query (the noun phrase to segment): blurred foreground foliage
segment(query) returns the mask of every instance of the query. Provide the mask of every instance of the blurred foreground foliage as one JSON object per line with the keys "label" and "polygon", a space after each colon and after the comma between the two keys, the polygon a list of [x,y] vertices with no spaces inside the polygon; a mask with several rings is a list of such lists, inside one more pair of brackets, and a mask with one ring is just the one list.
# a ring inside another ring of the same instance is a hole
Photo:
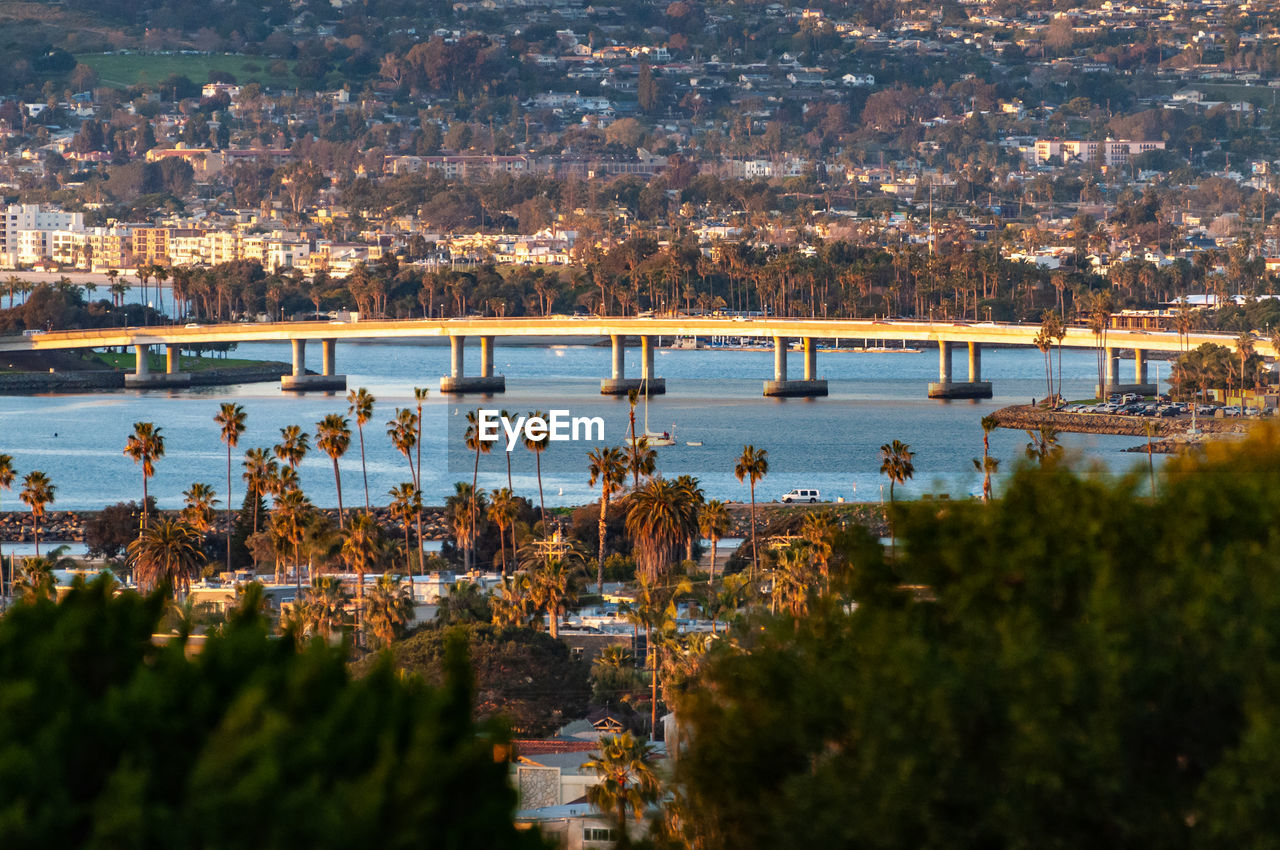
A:
{"label": "blurred foreground foliage", "polygon": [[857,606],[815,601],[812,614],[799,620],[761,616],[720,644],[679,706],[689,743],[678,764],[679,794],[667,820],[678,845],[706,847],[1031,848],[1276,847],[1280,841],[1280,581],[1280,431],[1267,427],[1244,442],[1169,461],[1154,500],[1143,472],[1119,482],[1059,465],[1018,471],[995,503],[915,503],[894,509],[899,558],[891,565],[877,547],[860,546],[851,565]]}
{"label": "blurred foreground foliage", "polygon": [[451,645],[440,687],[431,687],[382,663],[357,680],[349,674],[342,649],[317,642],[298,652],[292,640],[271,638],[252,587],[244,607],[190,659],[179,641],[157,647],[151,639],[165,608],[160,596],[119,595],[103,580],[74,588],[63,601],[19,605],[0,621],[0,848],[57,847],[168,848],[541,847],[535,833],[517,833],[511,823],[516,799],[506,780],[502,728],[472,720],[472,689],[464,644]]}

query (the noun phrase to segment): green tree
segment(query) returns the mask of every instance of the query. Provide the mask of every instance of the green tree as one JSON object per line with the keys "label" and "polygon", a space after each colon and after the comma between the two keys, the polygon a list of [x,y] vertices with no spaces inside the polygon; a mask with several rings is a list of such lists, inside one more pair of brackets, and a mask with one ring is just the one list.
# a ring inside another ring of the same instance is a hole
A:
{"label": "green tree", "polygon": [[381,529],[371,512],[357,512],[344,532],[342,546],[342,555],[348,567],[355,572],[357,577],[356,602],[357,631],[359,630],[361,613],[364,599],[364,576],[374,568],[382,553]]}
{"label": "green tree", "polygon": [[597,580],[597,591],[603,593],[604,564],[606,549],[607,515],[611,496],[623,487],[626,477],[626,468],[625,457],[621,449],[616,447],[601,447],[588,452],[589,485],[594,487],[598,482],[601,488],[600,511],[598,527]]}
{"label": "green tree", "polygon": [[[912,478],[914,474],[914,454],[910,449],[909,445],[895,439],[890,443],[881,445],[881,456],[882,462],[879,473],[886,475],[890,481],[890,507],[894,506],[895,498],[895,484],[904,483]],[[891,550],[896,551],[896,540],[891,527]]]}
{"label": "green tree", "polygon": [[749,481],[750,501],[750,527],[752,543],[752,579],[758,574],[759,561],[755,499],[755,484],[766,476],[769,470],[767,451],[763,449],[757,450],[751,445],[746,445],[735,465],[734,473],[739,483],[745,480]]}
{"label": "green tree", "polygon": [[332,463],[337,497],[339,528],[345,528],[339,460],[348,450],[350,443],[350,429],[347,419],[338,414],[327,414],[316,426],[316,447],[330,457]]}
{"label": "green tree", "polygon": [[411,482],[403,482],[390,490],[388,495],[392,498],[389,507],[390,517],[401,524],[404,532],[405,559],[406,575],[411,577],[413,564],[410,534],[413,520],[421,506],[421,494],[417,487]]}
{"label": "green tree", "polygon": [[370,590],[365,609],[365,625],[379,647],[386,648],[402,635],[413,616],[413,602],[410,585],[397,576],[385,574],[380,576]]}
{"label": "green tree", "polygon": [[153,526],[147,526],[136,540],[130,543],[128,550],[128,562],[134,573],[135,582],[144,593],[162,586],[168,586],[173,593],[188,593],[192,575],[198,575],[204,564],[200,534],[183,520],[161,519]]}
{"label": "green tree", "polygon": [[697,506],[689,490],[676,482],[655,476],[629,495],[625,529],[632,541],[637,560],[638,572],[651,581],[658,581],[669,572],[685,542],[697,529]]}
{"label": "green tree", "polygon": [[661,787],[653,766],[655,758],[652,746],[627,732],[604,736],[600,740],[600,752],[593,754],[591,759],[583,764],[583,769],[595,772],[598,782],[587,789],[587,798],[590,803],[616,819],[618,830],[616,847],[630,848],[629,821],[632,817],[638,821],[644,818],[648,807],[660,799]]}
{"label": "green tree", "polygon": [[992,498],[992,475],[998,470],[999,460],[991,456],[989,443],[990,433],[999,427],[999,421],[995,415],[988,415],[981,418],[980,422],[983,432],[983,455],[981,459],[973,459],[974,467],[983,474],[983,500],[989,502]]}
{"label": "green tree", "polygon": [[23,488],[19,496],[21,502],[29,507],[32,513],[35,548],[35,554],[39,557],[40,529],[40,523],[46,512],[47,506],[55,500],[56,487],[42,471],[32,471],[23,478]]}
{"label": "green tree", "polygon": [[143,530],[148,524],[148,481],[154,474],[154,461],[164,456],[164,440],[160,428],[149,422],[136,422],[132,434],[128,437],[123,453],[141,466],[143,481],[142,524]]}
{"label": "green tree", "polygon": [[226,526],[226,545],[227,571],[233,570],[231,540],[233,523],[231,518],[232,504],[232,473],[231,454],[246,426],[246,414],[242,406],[228,402],[222,404],[214,419],[220,430],[220,439],[227,446],[226,467],[227,493],[225,522]]}
{"label": "green tree", "polygon": [[708,583],[714,583],[717,560],[718,541],[731,530],[732,524],[728,510],[724,503],[718,500],[710,500],[701,506],[698,519],[699,525],[698,531],[701,536],[711,541],[711,561],[708,579]]}
{"label": "green tree", "polygon": [[[11,490],[16,476],[16,472],[11,455],[6,454],[0,454],[0,491]],[[6,580],[3,555],[0,551],[0,597],[7,597],[11,594],[14,577],[12,558],[11,556],[8,573]]]}
{"label": "green tree", "polygon": [[0,680],[5,681],[5,716],[0,721],[0,790],[8,816],[0,819],[0,845],[13,848],[111,846],[351,848],[416,846],[541,847],[538,836],[514,827],[515,793],[507,781],[508,765],[493,756],[508,739],[496,724],[472,720],[472,682],[464,641],[446,638],[438,687],[400,676],[385,660],[373,659],[354,677],[341,650],[316,643],[301,651],[269,636],[259,587],[253,585],[222,628],[209,635],[201,653],[188,657],[181,638],[161,647],[152,641],[166,609],[162,597],[115,594],[109,580],[73,588],[61,604],[24,605],[0,620]]}
{"label": "green tree", "polygon": [[374,408],[375,398],[366,388],[362,387],[347,394],[348,407],[348,415],[354,416],[357,427],[358,437],[360,448],[366,512],[370,510],[370,506],[365,449],[363,434],[363,426],[371,420]]}

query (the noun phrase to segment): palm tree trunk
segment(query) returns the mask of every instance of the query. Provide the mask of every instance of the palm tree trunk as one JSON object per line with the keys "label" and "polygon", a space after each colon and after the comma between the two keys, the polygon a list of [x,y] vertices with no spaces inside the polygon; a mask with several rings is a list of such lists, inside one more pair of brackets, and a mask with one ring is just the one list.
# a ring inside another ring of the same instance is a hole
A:
{"label": "palm tree trunk", "polygon": [[755,581],[758,562],[758,552],[756,526],[756,512],[754,494],[754,480],[751,481],[750,488],[750,517],[753,557],[751,573],[751,578],[753,582]]}
{"label": "palm tree trunk", "polygon": [[344,513],[342,499],[342,494],[340,478],[340,474],[337,457],[335,455],[332,459],[334,472],[338,506],[338,514],[340,529],[344,529]]}
{"label": "palm tree trunk", "polygon": [[366,504],[366,512],[370,511],[370,504],[367,474],[367,468],[365,456],[365,447],[363,437],[363,429],[361,424],[357,423],[361,454],[362,470],[365,500]]}
{"label": "palm tree trunk", "polygon": [[547,532],[547,525],[544,494],[541,475],[540,458],[541,452],[535,452],[536,469],[538,484],[540,503],[540,512],[544,536]]}
{"label": "palm tree trunk", "polygon": [[231,538],[231,529],[232,525],[231,514],[232,495],[231,484],[231,446],[228,442],[227,453],[227,490],[226,513],[226,538],[227,570],[232,571]]}
{"label": "palm tree trunk", "polygon": [[602,490],[601,506],[598,527],[598,571],[597,580],[598,592],[603,593],[603,581],[607,524],[607,517],[608,499],[607,490]]}
{"label": "palm tree trunk", "polygon": [[[711,561],[709,575],[708,584],[714,584],[715,572],[717,561],[717,555],[718,537],[714,535],[711,538],[711,544],[712,548],[711,555]],[[713,633],[714,631],[714,621],[713,623]]]}

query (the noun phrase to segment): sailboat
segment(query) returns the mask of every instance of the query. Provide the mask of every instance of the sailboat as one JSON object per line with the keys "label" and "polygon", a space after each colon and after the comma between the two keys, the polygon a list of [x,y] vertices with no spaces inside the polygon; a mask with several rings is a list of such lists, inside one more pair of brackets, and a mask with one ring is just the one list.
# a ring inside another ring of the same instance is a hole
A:
{"label": "sailboat", "polygon": [[[645,402],[644,421],[644,430],[642,435],[635,438],[635,442],[645,441],[649,447],[676,446],[674,435],[675,426],[673,422],[671,432],[658,432],[650,430],[649,423],[649,396],[646,385],[642,384],[642,390]],[[624,440],[628,445],[632,444],[632,438],[628,437]]]}

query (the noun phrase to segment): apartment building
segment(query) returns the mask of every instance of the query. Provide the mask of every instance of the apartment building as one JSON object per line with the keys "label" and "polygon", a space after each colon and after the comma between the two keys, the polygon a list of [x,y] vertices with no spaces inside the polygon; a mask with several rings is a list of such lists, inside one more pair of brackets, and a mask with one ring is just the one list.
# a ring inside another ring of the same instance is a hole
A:
{"label": "apartment building", "polygon": [[1080,140],[1038,139],[1030,152],[1033,157],[1033,164],[1097,164],[1110,167],[1126,166],[1131,158],[1147,151],[1165,149],[1165,141],[1150,141],[1106,140],[1102,141]]}
{"label": "apartment building", "polygon": [[[0,266],[12,268],[21,262],[28,263],[53,256],[53,234],[58,231],[78,232],[84,230],[84,217],[82,213],[43,208],[38,205],[8,205],[0,214],[4,218],[0,225]],[[19,260],[19,254],[33,259]]]}

